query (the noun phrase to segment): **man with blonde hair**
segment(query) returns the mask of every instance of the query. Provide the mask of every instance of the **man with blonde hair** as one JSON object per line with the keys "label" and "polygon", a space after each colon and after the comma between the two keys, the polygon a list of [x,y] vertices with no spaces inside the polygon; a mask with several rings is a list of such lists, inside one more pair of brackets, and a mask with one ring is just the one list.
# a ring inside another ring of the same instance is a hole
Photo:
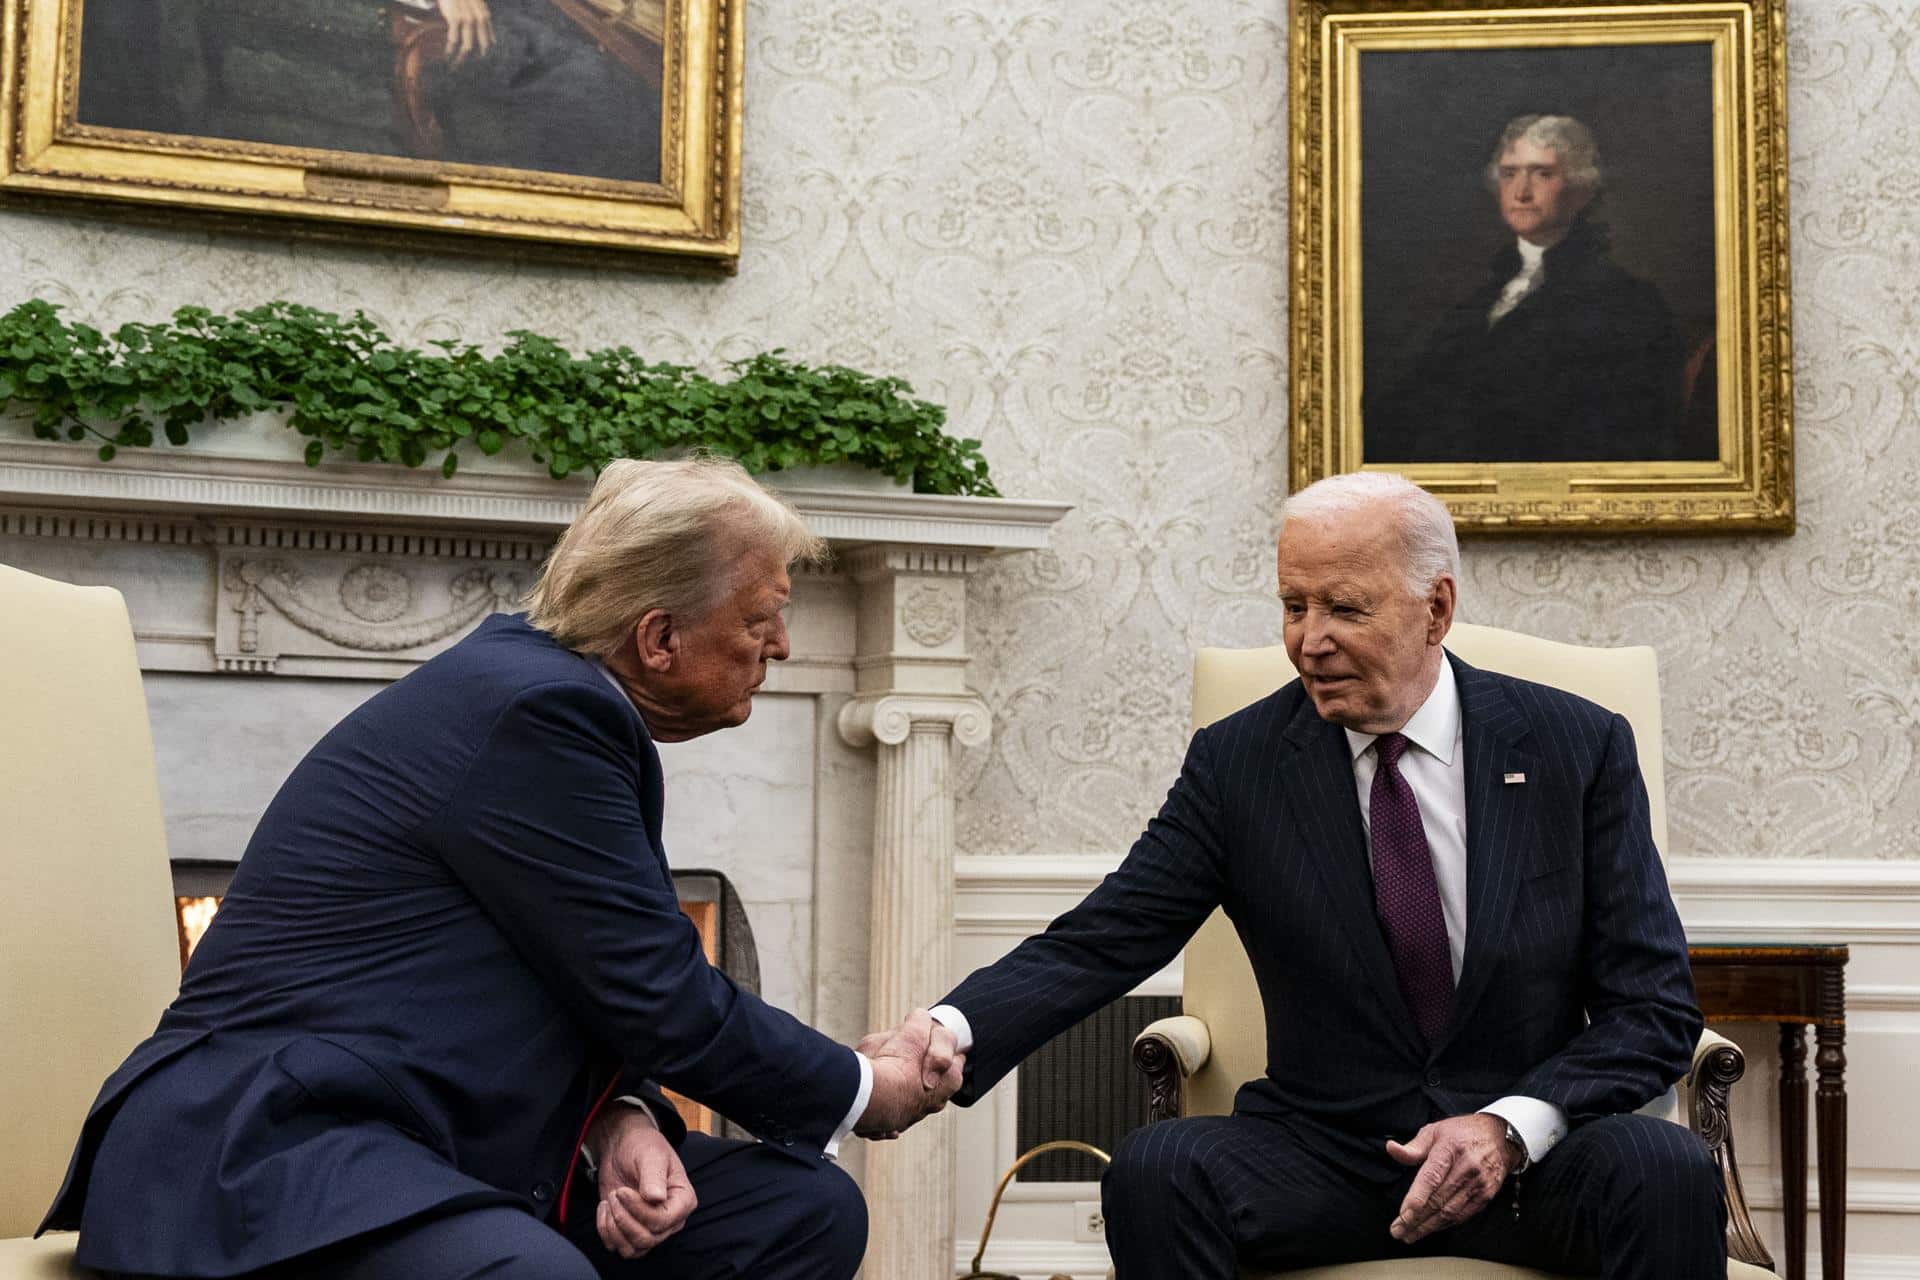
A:
{"label": "man with blonde hair", "polygon": [[[786,658],[789,567],[822,551],[794,512],[729,461],[613,463],[550,556],[525,617],[499,615],[350,714],[296,767],[263,818],[159,1028],[102,1087],[46,1227],[79,1227],[79,1263],[113,1274],[347,1280],[683,1280],[750,1275],[768,1280],[847,1280],[862,1260],[867,1219],[859,1191],[831,1159],[847,1131],[891,1135],[943,1104],[960,1080],[953,1038],[921,1012],[855,1051],[829,1041],[711,968],[678,904],[660,838],[664,783],[655,747],[744,723],[769,664]],[[661,1085],[705,1103],[764,1139],[754,1144],[687,1133]]]}
{"label": "man with blonde hair", "polygon": [[1232,919],[1258,978],[1268,1033],[1267,1073],[1240,1088],[1233,1114],[1172,1120],[1134,1131],[1120,1146],[1102,1184],[1105,1222],[1119,1280],[1235,1280],[1243,1267],[1280,1268],[1453,1253],[1617,1280],[1724,1280],[1723,1212],[1717,1169],[1702,1142],[1680,1126],[1633,1113],[1684,1074],[1699,1030],[1685,943],[1654,846],[1631,734],[1625,719],[1567,693],[1473,668],[1444,652],[1461,571],[1447,509],[1401,476],[1365,473],[1322,480],[1283,504],[1277,556],[1284,643],[1300,679],[1196,734],[1168,798],[1120,867],[1082,903],[1000,961],[973,973],[932,1011],[967,1051],[961,1103],[971,1104],[1038,1047],[1162,968],[1216,908]]}

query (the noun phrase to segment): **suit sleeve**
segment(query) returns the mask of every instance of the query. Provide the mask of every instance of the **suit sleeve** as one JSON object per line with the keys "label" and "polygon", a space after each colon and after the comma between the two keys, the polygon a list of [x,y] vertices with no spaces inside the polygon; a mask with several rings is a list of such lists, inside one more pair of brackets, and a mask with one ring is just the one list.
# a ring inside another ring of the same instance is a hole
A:
{"label": "suit sleeve", "polygon": [[623,1062],[623,1085],[659,1081],[714,1108],[770,1142],[822,1147],[837,1128],[860,1084],[853,1053],[740,988],[705,959],[696,930],[680,911],[666,864],[648,837],[635,768],[632,712],[603,690],[559,681],[524,691],[503,708],[445,806],[421,827],[420,837],[441,856],[528,965],[581,1024]]}
{"label": "suit sleeve", "polygon": [[1036,1049],[1151,976],[1174,957],[1222,899],[1225,887],[1225,845],[1211,730],[1204,729],[1193,739],[1181,772],[1161,808],[1123,862],[1086,899],[996,963],[974,972],[940,1002],[962,1012],[974,1036],[958,1101],[969,1106]]}
{"label": "suit sleeve", "polygon": [[1559,1051],[1526,1074],[1510,1092],[1540,1098],[1560,1107],[1573,1123],[1633,1111],[1658,1096],[1686,1072],[1703,1023],[1695,1001],[1686,941],[1651,834],[1647,797],[1627,721],[1613,715],[1599,768],[1586,796],[1582,992],[1589,1024]]}

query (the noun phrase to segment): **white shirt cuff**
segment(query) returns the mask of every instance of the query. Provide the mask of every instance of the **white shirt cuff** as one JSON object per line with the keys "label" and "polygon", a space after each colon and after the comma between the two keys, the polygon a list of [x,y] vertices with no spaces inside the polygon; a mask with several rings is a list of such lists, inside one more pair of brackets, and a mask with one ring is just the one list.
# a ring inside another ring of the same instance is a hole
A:
{"label": "white shirt cuff", "polygon": [[1570,1128],[1563,1109],[1547,1101],[1522,1095],[1509,1095],[1493,1102],[1481,1109],[1482,1113],[1498,1116],[1513,1126],[1525,1146],[1530,1163],[1537,1164],[1565,1137]]}
{"label": "white shirt cuff", "polygon": [[932,1018],[950,1030],[956,1038],[958,1052],[970,1053],[973,1045],[973,1035],[970,1024],[964,1014],[955,1007],[942,1004],[930,1010]]}
{"label": "white shirt cuff", "polygon": [[860,1080],[854,1100],[845,1118],[822,1150],[827,1159],[836,1159],[840,1145],[851,1132],[866,1109],[870,1100],[874,1083],[873,1067],[864,1055],[854,1051],[854,1055],[859,1066]]}
{"label": "white shirt cuff", "polygon": [[[647,1123],[658,1132],[659,1122],[648,1101],[633,1095],[621,1095],[611,1100],[627,1105],[640,1113]],[[587,1143],[583,1141],[580,1148],[580,1157],[588,1177],[597,1181],[597,1163]]]}

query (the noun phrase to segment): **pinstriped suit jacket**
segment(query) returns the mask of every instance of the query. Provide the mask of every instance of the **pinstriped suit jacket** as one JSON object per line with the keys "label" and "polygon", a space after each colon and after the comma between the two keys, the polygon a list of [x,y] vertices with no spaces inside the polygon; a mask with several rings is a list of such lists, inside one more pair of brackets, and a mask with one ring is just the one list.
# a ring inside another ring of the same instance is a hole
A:
{"label": "pinstriped suit jacket", "polygon": [[1373,905],[1370,865],[1345,735],[1320,717],[1298,681],[1197,733],[1165,803],[1120,867],[1078,906],[998,962],[974,973],[945,998],[967,1016],[975,1037],[960,1102],[972,1103],[1035,1049],[1165,965],[1217,905],[1225,909],[1250,957],[1265,1007],[1268,1073],[1240,1090],[1236,1110],[1282,1116],[1376,1152],[1382,1135],[1407,1136],[1423,1124],[1516,1092],[1557,1103],[1573,1122],[1638,1109],[1684,1074],[1700,1029],[1684,937],[1649,829],[1646,795],[1628,722],[1595,704],[1556,689],[1476,669],[1451,656],[1461,694],[1466,775],[1468,938],[1450,1028],[1429,1047],[1406,1007]]}

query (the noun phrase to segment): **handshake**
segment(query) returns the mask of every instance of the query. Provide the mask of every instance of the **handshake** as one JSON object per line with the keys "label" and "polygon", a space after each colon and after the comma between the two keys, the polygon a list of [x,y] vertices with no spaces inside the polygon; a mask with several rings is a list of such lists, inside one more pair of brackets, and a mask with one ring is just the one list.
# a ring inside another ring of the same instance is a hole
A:
{"label": "handshake", "polygon": [[855,1050],[871,1062],[874,1085],[866,1108],[855,1125],[855,1133],[870,1140],[893,1139],[926,1116],[941,1110],[960,1086],[966,1060],[952,1031],[934,1020],[928,1011],[916,1008],[904,1021],[890,1031],[872,1033],[860,1041]]}

